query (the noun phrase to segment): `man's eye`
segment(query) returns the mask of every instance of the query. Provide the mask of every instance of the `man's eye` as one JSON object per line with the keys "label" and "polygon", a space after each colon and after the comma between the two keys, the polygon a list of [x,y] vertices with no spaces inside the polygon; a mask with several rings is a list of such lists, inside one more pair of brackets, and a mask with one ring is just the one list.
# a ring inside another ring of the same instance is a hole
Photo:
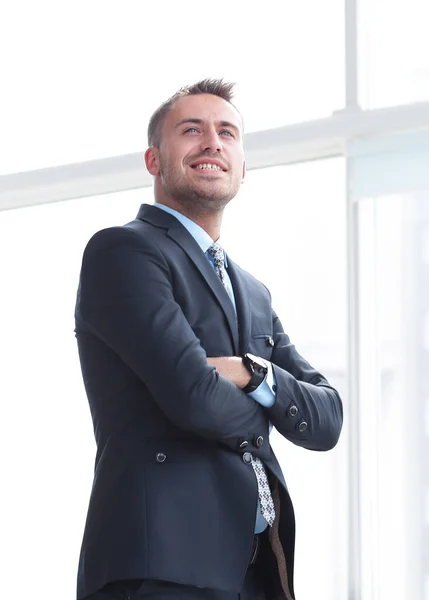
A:
{"label": "man's eye", "polygon": [[232,132],[228,130],[223,130],[219,133],[223,134],[227,134],[229,136],[234,137]]}
{"label": "man's eye", "polygon": [[189,132],[194,131],[198,132],[199,131],[195,128],[194,127],[186,129],[184,133],[188,133]]}

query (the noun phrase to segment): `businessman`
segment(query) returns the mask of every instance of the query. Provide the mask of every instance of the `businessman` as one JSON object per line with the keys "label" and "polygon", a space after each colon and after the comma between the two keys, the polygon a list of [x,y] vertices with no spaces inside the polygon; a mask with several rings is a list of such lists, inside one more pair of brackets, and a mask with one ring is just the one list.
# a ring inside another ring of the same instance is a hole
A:
{"label": "businessman", "polygon": [[[337,392],[294,348],[273,309],[267,287],[239,267],[218,243],[224,207],[236,196],[245,175],[242,116],[231,102],[233,85],[209,79],[180,90],[155,111],[148,128],[149,149],[145,153],[146,167],[154,179],[155,205],[142,205],[136,218],[128,224],[99,231],[90,240],[84,252],[75,314],[78,350],[97,443],[95,474],[79,561],[77,600],[174,600],[293,600],[293,572],[295,528],[293,510],[286,483],[268,439],[273,426],[290,442],[311,450],[330,450],[337,443],[342,425],[342,404]],[[278,277],[284,277],[279,263]]]}

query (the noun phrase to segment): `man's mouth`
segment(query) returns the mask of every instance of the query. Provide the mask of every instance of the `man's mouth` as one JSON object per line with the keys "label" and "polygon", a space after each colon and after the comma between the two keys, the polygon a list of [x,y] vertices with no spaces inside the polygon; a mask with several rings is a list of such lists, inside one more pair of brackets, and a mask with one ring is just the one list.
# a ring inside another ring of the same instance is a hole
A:
{"label": "man's mouth", "polygon": [[221,172],[226,172],[227,170],[223,162],[218,159],[206,157],[205,158],[201,158],[191,164],[191,168],[201,171],[206,172],[214,172],[212,171]]}
{"label": "man's mouth", "polygon": [[215,164],[207,163],[204,163],[191,167],[197,170],[217,171],[218,171],[222,172],[223,170],[221,167]]}

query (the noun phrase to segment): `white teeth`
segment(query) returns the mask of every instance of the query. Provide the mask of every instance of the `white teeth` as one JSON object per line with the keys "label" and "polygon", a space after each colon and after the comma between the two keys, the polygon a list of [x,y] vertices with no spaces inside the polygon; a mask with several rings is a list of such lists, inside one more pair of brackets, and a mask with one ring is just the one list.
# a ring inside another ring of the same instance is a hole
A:
{"label": "white teeth", "polygon": [[203,163],[205,164],[198,164],[196,168],[200,169],[204,169],[221,171],[223,170],[217,165],[213,164],[209,164]]}

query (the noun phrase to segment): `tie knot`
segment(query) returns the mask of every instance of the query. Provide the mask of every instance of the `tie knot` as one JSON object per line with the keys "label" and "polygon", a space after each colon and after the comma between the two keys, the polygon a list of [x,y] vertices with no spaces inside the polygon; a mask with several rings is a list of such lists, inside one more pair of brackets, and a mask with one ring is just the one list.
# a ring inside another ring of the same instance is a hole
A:
{"label": "tie knot", "polygon": [[212,258],[216,267],[223,267],[224,265],[225,259],[225,255],[224,251],[222,247],[216,243],[213,243],[209,248],[207,252]]}

